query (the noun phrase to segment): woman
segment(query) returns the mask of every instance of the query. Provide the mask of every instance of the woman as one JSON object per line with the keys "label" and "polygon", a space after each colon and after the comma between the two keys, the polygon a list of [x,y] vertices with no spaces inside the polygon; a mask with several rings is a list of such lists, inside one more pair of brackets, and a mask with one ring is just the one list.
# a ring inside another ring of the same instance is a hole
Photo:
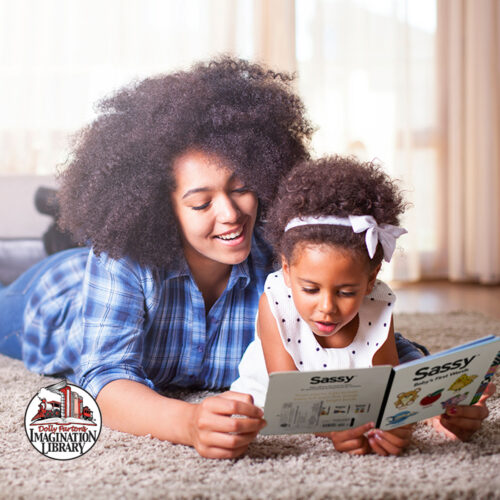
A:
{"label": "woman", "polygon": [[312,132],[300,100],[289,88],[290,77],[228,57],[195,66],[192,70],[149,79],[123,89],[100,103],[101,115],[79,135],[70,162],[63,174],[60,195],[62,226],[91,248],[57,253],[36,266],[0,293],[0,307],[10,315],[8,332],[2,331],[4,353],[22,358],[28,368],[43,374],[65,376],[97,397],[105,424],[115,429],[193,446],[203,457],[239,457],[266,422],[249,396],[228,391],[195,405],[160,395],[159,391],[174,387],[213,389],[227,388],[236,377],[239,360],[254,334],[254,319],[265,278],[272,268],[272,253],[261,237],[259,227],[280,179],[297,161],[308,158],[306,146]]}

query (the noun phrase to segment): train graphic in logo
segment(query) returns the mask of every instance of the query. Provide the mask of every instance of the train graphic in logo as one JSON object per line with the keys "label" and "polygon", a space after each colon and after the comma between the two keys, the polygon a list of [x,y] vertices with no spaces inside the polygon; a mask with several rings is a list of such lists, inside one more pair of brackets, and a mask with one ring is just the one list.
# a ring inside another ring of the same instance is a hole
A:
{"label": "train graphic in logo", "polygon": [[[38,405],[38,411],[31,419],[32,423],[43,420],[55,418],[71,418],[93,422],[93,411],[87,406],[83,406],[83,397],[75,391],[73,391],[70,385],[55,389],[51,386],[52,390],[52,394],[48,395],[43,392],[44,390],[48,392],[46,388],[42,389],[36,397],[41,401]],[[58,400],[54,399],[48,400],[47,397],[59,396]]]}
{"label": "train graphic in logo", "polygon": [[66,460],[79,457],[90,450],[94,445],[99,437],[102,425],[100,410],[94,398],[82,388],[63,380],[55,384],[41,388],[28,405],[25,416],[25,428],[27,436],[32,445],[44,456],[59,460]]}

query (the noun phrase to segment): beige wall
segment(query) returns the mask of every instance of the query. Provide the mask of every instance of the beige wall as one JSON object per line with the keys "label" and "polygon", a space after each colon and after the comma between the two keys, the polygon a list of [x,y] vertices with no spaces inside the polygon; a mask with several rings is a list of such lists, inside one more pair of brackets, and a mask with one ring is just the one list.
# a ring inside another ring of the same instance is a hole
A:
{"label": "beige wall", "polygon": [[38,213],[34,205],[34,193],[39,186],[45,186],[52,187],[56,185],[56,181],[53,177],[45,176],[0,176],[0,238],[35,237],[39,237],[44,233],[51,222],[51,218]]}

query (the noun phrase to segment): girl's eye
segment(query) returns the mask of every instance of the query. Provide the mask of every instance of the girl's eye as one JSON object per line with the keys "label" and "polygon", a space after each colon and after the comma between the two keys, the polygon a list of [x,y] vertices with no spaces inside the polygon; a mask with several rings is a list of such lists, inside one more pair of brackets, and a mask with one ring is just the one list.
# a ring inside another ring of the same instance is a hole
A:
{"label": "girl's eye", "polygon": [[317,293],[318,289],[314,288],[308,288],[302,287],[302,291],[303,291],[308,294],[312,294]]}
{"label": "girl's eye", "polygon": [[207,202],[201,205],[191,207],[193,211],[194,210],[202,210],[208,207],[210,203],[211,202]]}
{"label": "girl's eye", "polygon": [[248,187],[244,186],[242,186],[242,187],[234,189],[233,188],[233,192],[241,194],[249,192],[251,190]]}
{"label": "girl's eye", "polygon": [[351,292],[345,291],[339,291],[338,294],[343,297],[352,297],[356,295],[356,292],[350,291]]}

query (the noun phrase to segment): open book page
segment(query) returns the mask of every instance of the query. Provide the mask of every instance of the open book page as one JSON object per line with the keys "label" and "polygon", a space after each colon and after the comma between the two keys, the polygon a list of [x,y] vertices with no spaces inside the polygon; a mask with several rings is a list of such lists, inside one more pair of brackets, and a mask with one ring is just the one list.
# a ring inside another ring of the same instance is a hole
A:
{"label": "open book page", "polygon": [[264,417],[268,424],[260,434],[289,434],[336,431],[360,426],[370,421],[376,422],[380,412],[386,387],[392,371],[391,366],[379,366],[371,368],[352,369],[329,371],[301,372],[284,372],[271,374],[266,399]]}
{"label": "open book page", "polygon": [[395,367],[391,389],[388,395],[384,412],[379,421],[379,428],[384,429],[390,429],[418,421],[444,413],[449,406],[475,404],[493,376],[498,359],[495,363],[495,355],[500,349],[500,337],[486,337],[470,343],[406,364]]}

